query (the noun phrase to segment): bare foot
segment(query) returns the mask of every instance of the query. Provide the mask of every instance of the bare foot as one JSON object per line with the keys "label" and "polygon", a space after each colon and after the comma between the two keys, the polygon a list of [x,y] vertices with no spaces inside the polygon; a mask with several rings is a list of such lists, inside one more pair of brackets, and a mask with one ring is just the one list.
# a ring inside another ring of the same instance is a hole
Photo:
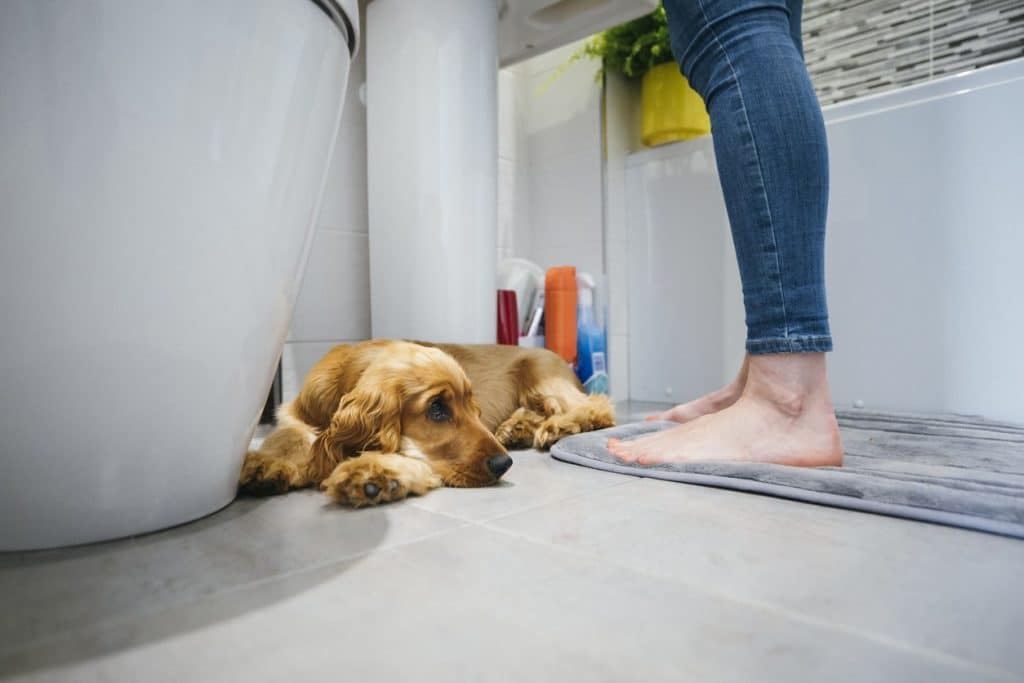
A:
{"label": "bare foot", "polygon": [[647,421],[664,420],[686,423],[708,414],[720,411],[734,404],[740,397],[746,384],[749,362],[749,355],[744,358],[743,364],[736,378],[726,386],[687,403],[681,404],[661,413],[648,416]]}
{"label": "bare foot", "polygon": [[741,396],[731,406],[671,429],[628,442],[610,438],[607,449],[622,461],[644,465],[663,463],[709,461],[758,462],[800,466],[838,466],[842,464],[843,451],[826,378],[824,354],[773,354],[755,356],[750,359],[747,382]]}

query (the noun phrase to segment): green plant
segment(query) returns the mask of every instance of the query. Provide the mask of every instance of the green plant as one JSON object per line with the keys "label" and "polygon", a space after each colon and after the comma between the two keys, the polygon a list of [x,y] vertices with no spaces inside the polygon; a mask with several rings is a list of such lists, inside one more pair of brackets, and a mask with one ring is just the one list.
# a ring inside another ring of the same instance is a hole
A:
{"label": "green plant", "polygon": [[655,11],[647,15],[611,28],[588,39],[574,58],[586,57],[601,59],[603,71],[618,72],[631,79],[640,78],[653,67],[673,60],[664,6],[660,5]]}

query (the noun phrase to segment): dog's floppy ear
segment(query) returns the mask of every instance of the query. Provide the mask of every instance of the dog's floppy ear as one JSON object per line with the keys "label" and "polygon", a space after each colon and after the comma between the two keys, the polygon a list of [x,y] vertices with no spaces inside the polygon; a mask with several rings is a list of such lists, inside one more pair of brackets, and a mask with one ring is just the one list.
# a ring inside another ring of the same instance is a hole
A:
{"label": "dog's floppy ear", "polygon": [[346,456],[371,448],[377,448],[387,453],[398,452],[401,442],[401,417],[403,393],[399,380],[393,379],[384,381],[362,381],[351,391],[343,396],[328,428],[334,447],[344,450]]}
{"label": "dog's floppy ear", "polygon": [[403,393],[399,380],[387,381],[362,381],[342,398],[328,428],[318,436],[311,449],[310,478],[314,481],[321,481],[329,475],[341,460],[357,455],[363,450],[379,449],[387,453],[398,452],[401,442],[401,416]]}

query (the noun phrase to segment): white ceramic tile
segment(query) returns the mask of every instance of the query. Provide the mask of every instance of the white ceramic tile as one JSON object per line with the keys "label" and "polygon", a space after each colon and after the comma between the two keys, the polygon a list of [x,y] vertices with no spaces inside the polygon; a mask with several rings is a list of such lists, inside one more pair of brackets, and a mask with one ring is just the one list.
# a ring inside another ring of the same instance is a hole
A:
{"label": "white ceramic tile", "polygon": [[1024,565],[1024,543],[1009,538],[737,492],[639,478],[630,484],[611,488],[560,505],[493,520],[488,525],[585,554],[598,564],[611,562],[775,610],[846,633],[857,633],[878,643],[898,644],[908,650],[943,655],[993,671],[1024,673],[1024,660],[1017,635],[1024,626],[1024,594],[1015,588],[1020,567]]}
{"label": "white ceramic tile", "polygon": [[616,415],[619,423],[637,422],[645,420],[649,416],[660,414],[675,405],[671,403],[628,400],[626,401],[616,401]]}
{"label": "white ceramic tile", "polygon": [[577,254],[572,246],[566,246],[558,247],[534,244],[532,250],[528,253],[527,257],[535,262],[545,271],[551,267],[567,265],[576,265],[576,260]]}
{"label": "white ceramic tile", "polygon": [[[840,408],[861,401],[869,408],[923,412],[962,412],[1024,423],[1017,378],[1024,375],[1024,357],[1015,350],[1024,331],[1024,308],[1016,304],[1014,292],[1024,291],[1024,274],[1017,255],[1022,252],[1020,173],[1015,160],[1024,156],[1024,141],[1013,113],[1024,105],[1024,65],[1011,63],[999,67],[1000,82],[984,71],[941,80],[827,110],[831,183],[826,256],[826,276],[835,352],[829,358],[832,395]],[[694,393],[711,388],[734,373],[745,335],[735,262],[726,238],[720,282],[696,276],[691,259],[712,259],[711,248],[704,241],[708,233],[729,234],[713,167],[697,163],[696,149],[711,141],[682,143],[632,156],[628,200],[631,248],[631,303],[634,364],[633,383],[643,391],[633,398],[661,399],[658,375],[683,376],[676,364],[683,360],[665,347],[643,347],[638,331],[662,328],[662,338],[690,340],[686,335],[700,332],[701,344],[691,345],[694,359],[717,367],[718,379],[693,383]],[[716,322],[689,301],[695,296],[721,300],[713,307],[721,314],[719,340],[705,339]],[[687,241],[672,243],[672,225],[682,226]],[[678,255],[677,262],[653,261],[658,255]]]}
{"label": "white ceramic tile", "polygon": [[581,40],[540,54],[524,61],[517,65],[523,75],[528,77],[560,68],[566,64],[571,57],[582,45],[584,41]]}
{"label": "white ceramic tile", "polygon": [[521,161],[527,156],[523,154],[515,164],[516,177],[514,202],[513,211],[514,215],[512,243],[515,255],[526,258],[531,253],[533,242],[532,210],[530,186],[531,169],[528,161]]}
{"label": "white ceramic tile", "polygon": [[722,289],[723,329],[721,383],[726,384],[735,377],[745,355],[746,328],[742,288],[733,242],[730,236],[723,240],[723,276]]}
{"label": "white ceramic tile", "polygon": [[603,245],[601,241],[597,240],[591,240],[583,243],[577,251],[578,255],[576,259],[577,271],[588,273],[596,277],[604,275],[603,266],[602,249]]}
{"label": "white ceramic tile", "polygon": [[333,158],[329,168],[318,224],[321,229],[325,228],[366,233],[368,229],[366,146],[366,127],[357,123],[349,123],[346,118],[339,129]]}
{"label": "white ceramic tile", "polygon": [[608,271],[609,319],[608,323],[610,376],[613,398],[621,401],[629,398],[629,359],[628,355],[629,307],[627,194],[626,189],[626,161],[630,151],[631,127],[634,123],[630,100],[638,94],[623,77],[610,74],[605,79],[606,134],[605,189],[605,263]]}
{"label": "white ceramic tile", "polygon": [[629,307],[628,252],[628,246],[626,242],[609,242],[606,246],[606,260],[608,272],[608,285],[609,333],[623,335],[628,333]]}
{"label": "white ceramic tile", "polygon": [[574,245],[587,241],[603,239],[602,181],[599,151],[596,146],[592,149],[569,155],[543,159],[531,158],[531,181],[529,186],[531,209],[530,217],[534,235],[534,247]]}
{"label": "white ceramic tile", "polygon": [[516,163],[508,159],[498,158],[498,186],[497,197],[498,201],[497,240],[498,248],[514,249],[515,245],[516,227],[518,218],[516,211],[519,205],[517,201],[517,172]]}
{"label": "white ceramic tile", "polygon": [[607,129],[609,158],[618,158],[644,148],[640,138],[640,86],[640,81],[627,79],[619,74],[605,74],[605,110]]}
{"label": "white ceramic tile", "polygon": [[364,44],[352,60],[342,122],[339,128],[332,162],[329,168],[318,224],[322,228],[331,228],[365,233],[368,229],[366,163],[366,106],[360,99],[360,89],[366,82],[365,38],[365,11],[361,10],[360,17],[363,27],[360,33],[363,38]]}
{"label": "white ceramic tile", "polygon": [[368,244],[366,235],[321,229],[317,231],[296,305],[289,341],[316,341],[342,339],[362,339],[370,337],[369,302]]}
{"label": "white ceramic tile", "polygon": [[582,149],[592,148],[600,154],[600,101],[600,85],[595,79],[596,67],[588,63],[576,63],[562,72],[552,72],[534,75],[526,81],[522,95],[525,101],[526,113],[525,133],[527,137],[528,153],[531,160],[575,153]]}
{"label": "white ceramic tile", "polygon": [[518,130],[522,122],[518,115],[520,109],[519,98],[519,78],[516,72],[501,68],[498,75],[498,131],[499,157],[503,159],[515,160],[517,156],[517,150],[519,142]]}
{"label": "white ceramic tile", "polygon": [[281,364],[283,401],[290,401],[297,395],[307,375],[314,365],[335,345],[346,342],[340,341],[302,342],[286,342],[282,355]]}
{"label": "white ceramic tile", "polygon": [[612,399],[618,402],[628,400],[630,396],[629,379],[629,337],[625,334],[610,334],[608,338],[609,351],[608,364]]}
{"label": "white ceramic tile", "polygon": [[829,301],[836,351],[829,360],[834,396],[842,406],[861,399],[867,407],[979,414],[1024,423],[1019,377],[1024,377],[1024,357],[1018,351],[1024,332],[1024,311],[1018,296],[1024,289],[1022,214],[1024,207],[1019,159],[1024,157],[1024,141],[1015,111],[1024,106],[1024,65],[1020,63],[1015,80],[974,90],[969,78],[957,79],[962,91],[902,108],[884,109],[887,96],[878,96],[879,111],[828,125],[832,192],[830,199],[826,262]]}
{"label": "white ceramic tile", "polygon": [[723,317],[723,242],[730,237],[709,138],[676,145],[674,156],[650,161],[627,168],[627,210],[629,249],[628,271],[631,399],[678,402],[716,389],[721,385]]}
{"label": "white ceramic tile", "polygon": [[609,242],[618,242],[625,243],[628,236],[626,218],[626,191],[625,158],[610,158],[605,162],[604,175],[604,194],[606,231],[606,237]]}

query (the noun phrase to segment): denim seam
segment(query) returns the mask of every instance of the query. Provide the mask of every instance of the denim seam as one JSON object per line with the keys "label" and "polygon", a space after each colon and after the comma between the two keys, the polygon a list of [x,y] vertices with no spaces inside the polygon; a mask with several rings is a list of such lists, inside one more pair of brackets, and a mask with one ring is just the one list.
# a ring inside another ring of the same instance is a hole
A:
{"label": "denim seam", "polygon": [[712,36],[727,61],[733,81],[736,85],[746,124],[747,131],[750,136],[758,171],[760,187],[764,203],[768,213],[770,232],[775,258],[776,272],[778,279],[778,288],[782,312],[784,337],[788,338],[790,334],[782,281],[782,271],[774,225],[774,221],[765,183],[763,169],[756,139],[750,122],[743,91],[730,56],[721,41],[705,10],[703,0],[698,0],[698,6]]}
{"label": "denim seam", "polygon": [[[698,42],[705,31],[711,32],[713,23],[709,21],[702,4],[699,4],[702,14],[707,22],[707,26],[697,32],[689,44],[685,48],[682,54],[689,57],[694,45]],[[739,14],[750,12],[752,8],[737,8],[718,17],[714,23],[719,23],[732,18]],[[784,7],[775,8],[783,12],[791,19],[791,13],[788,5]],[[682,59],[678,60],[681,71],[683,66]],[[690,61],[697,61],[695,57]],[[704,53],[703,51],[697,55],[699,56]],[[722,47],[720,43],[718,47]],[[718,42],[716,35],[716,42]]]}

